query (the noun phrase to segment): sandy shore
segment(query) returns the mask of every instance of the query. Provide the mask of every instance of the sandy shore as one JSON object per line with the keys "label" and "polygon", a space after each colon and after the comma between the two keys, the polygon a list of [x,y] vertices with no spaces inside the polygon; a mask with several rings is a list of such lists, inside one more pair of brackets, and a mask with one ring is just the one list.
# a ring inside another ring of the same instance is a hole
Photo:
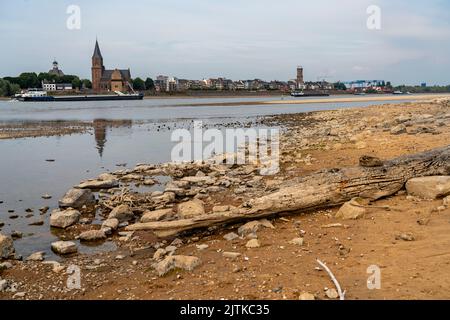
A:
{"label": "sandy shore", "polygon": [[[334,288],[327,274],[317,266],[316,258],[321,259],[329,266],[346,292],[346,299],[449,299],[448,244],[450,240],[450,208],[443,205],[442,199],[429,201],[408,196],[404,189],[392,196],[376,201],[363,217],[354,221],[334,217],[339,207],[305,213],[295,212],[283,217],[274,217],[269,220],[273,227],[260,227],[256,233],[258,246],[248,247],[249,238],[243,237],[227,240],[223,237],[231,232],[239,233],[240,223],[178,236],[174,243],[175,237],[159,238],[150,231],[138,231],[127,237],[115,233],[107,240],[116,242],[119,248],[116,252],[93,255],[74,254],[61,260],[59,267],[37,261],[12,261],[12,267],[1,272],[0,277],[18,285],[16,291],[0,293],[0,298],[7,299],[218,299],[297,299],[306,292],[318,299],[330,299],[324,288]],[[447,145],[450,140],[450,102],[444,101],[389,104],[370,107],[274,116],[265,118],[266,125],[281,125],[286,129],[281,138],[281,172],[274,176],[262,177],[247,168],[230,168],[217,176],[211,175],[221,186],[223,179],[229,180],[229,186],[213,192],[196,191],[207,187],[192,186],[187,189],[189,199],[195,194],[204,201],[206,213],[214,206],[238,206],[278,189],[291,179],[301,178],[317,170],[357,166],[362,155],[374,156],[383,160],[420,152]],[[199,257],[201,263],[191,271],[176,269],[160,277],[152,267],[158,260],[155,254],[156,249],[175,250],[176,255]],[[150,205],[145,194],[138,195],[118,193],[117,197],[105,195],[98,205],[110,205],[124,201],[135,207]],[[66,290],[67,275],[64,271],[71,264],[81,268],[81,290]],[[367,287],[368,267],[374,265],[381,269],[381,289],[371,290]],[[99,225],[88,224],[69,227],[63,238],[70,240],[81,231],[98,229]],[[121,179],[125,173],[138,180],[142,169],[138,167],[116,175]],[[227,258],[222,252],[240,253],[235,259]],[[179,182],[182,172],[175,170],[174,180]],[[293,244],[292,239],[303,238],[302,245]],[[398,236],[403,234],[412,235],[409,242]],[[165,203],[166,208],[176,208],[177,203]],[[183,196],[175,201],[182,202]]]}

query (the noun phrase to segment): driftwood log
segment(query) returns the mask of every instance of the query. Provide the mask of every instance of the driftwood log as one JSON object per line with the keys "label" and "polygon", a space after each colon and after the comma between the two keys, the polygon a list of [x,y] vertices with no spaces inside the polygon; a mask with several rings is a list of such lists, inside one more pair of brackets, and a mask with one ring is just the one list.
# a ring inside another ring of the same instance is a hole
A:
{"label": "driftwood log", "polygon": [[140,230],[151,230],[160,236],[168,236],[177,234],[183,231],[253,219],[257,219],[281,214],[320,209],[340,205],[356,197],[360,197],[375,200],[392,195],[402,189],[408,180],[415,177],[441,175],[450,175],[450,145],[445,147],[417,154],[404,156],[384,162],[382,166],[372,167],[353,167],[323,170],[304,177],[294,179],[286,183],[276,192],[251,200],[237,210],[227,212],[206,214],[190,219],[143,223],[139,223],[128,226],[127,230],[133,231]]}

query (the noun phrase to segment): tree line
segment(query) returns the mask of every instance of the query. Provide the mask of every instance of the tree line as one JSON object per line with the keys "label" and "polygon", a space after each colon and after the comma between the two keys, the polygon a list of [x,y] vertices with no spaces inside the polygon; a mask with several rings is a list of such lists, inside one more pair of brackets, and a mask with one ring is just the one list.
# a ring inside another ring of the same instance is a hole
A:
{"label": "tree line", "polygon": [[[88,79],[81,79],[75,75],[67,75],[61,76],[44,72],[38,74],[33,72],[25,72],[16,77],[8,76],[0,79],[0,96],[11,96],[17,93],[22,89],[37,88],[42,88],[42,81],[47,81],[53,83],[71,83],[74,90],[92,89],[92,82]],[[146,81],[138,77],[132,80],[133,89],[139,91],[150,90],[155,90],[154,81],[150,78],[146,78]]]}

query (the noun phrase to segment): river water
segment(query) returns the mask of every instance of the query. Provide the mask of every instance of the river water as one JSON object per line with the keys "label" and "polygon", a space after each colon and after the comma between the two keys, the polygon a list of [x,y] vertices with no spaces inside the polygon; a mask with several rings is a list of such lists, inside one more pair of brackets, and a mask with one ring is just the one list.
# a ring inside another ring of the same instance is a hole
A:
{"label": "river water", "polygon": [[[170,161],[170,155],[173,144],[170,140],[172,128],[189,127],[194,119],[219,127],[253,119],[258,116],[367,106],[390,102],[314,103],[295,105],[270,105],[206,106],[190,107],[185,104],[274,100],[274,97],[263,98],[247,98],[153,99],[139,101],[67,102],[47,102],[31,103],[0,101],[0,122],[50,120],[73,120],[96,121],[100,124],[93,130],[87,133],[62,136],[0,140],[0,224],[4,223],[0,230],[4,235],[16,231],[23,233],[23,237],[14,241],[16,251],[25,257],[36,251],[46,251],[49,258],[57,258],[50,252],[50,244],[58,239],[57,234],[51,231],[48,223],[51,210],[57,207],[57,202],[71,186],[76,185],[82,180],[95,177],[100,173],[121,169],[116,165],[126,163],[128,168],[132,168],[138,163],[158,163]],[[115,249],[114,243],[108,241],[103,244],[95,247],[80,245],[80,251],[85,253]],[[125,120],[121,126],[108,126],[97,119],[106,119]],[[29,226],[30,222],[42,217],[45,222],[43,226]],[[38,209],[49,205],[50,211],[41,217]],[[48,200],[41,199],[43,194],[48,194],[53,197]],[[31,217],[25,217],[32,214],[24,212],[28,208],[34,209]],[[11,219],[11,215],[18,215],[18,218]],[[47,159],[55,159],[48,163]]]}

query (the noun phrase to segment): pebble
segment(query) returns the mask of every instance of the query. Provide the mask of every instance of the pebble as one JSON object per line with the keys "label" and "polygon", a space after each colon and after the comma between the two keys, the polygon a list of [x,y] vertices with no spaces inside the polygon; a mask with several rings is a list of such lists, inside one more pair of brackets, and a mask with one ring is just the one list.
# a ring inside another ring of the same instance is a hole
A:
{"label": "pebble", "polygon": [[335,288],[330,288],[325,291],[325,295],[330,299],[335,299],[339,297],[338,293]]}
{"label": "pebble", "polygon": [[233,259],[233,260],[239,258],[237,257],[241,256],[241,253],[233,252],[223,252],[223,257]]}

